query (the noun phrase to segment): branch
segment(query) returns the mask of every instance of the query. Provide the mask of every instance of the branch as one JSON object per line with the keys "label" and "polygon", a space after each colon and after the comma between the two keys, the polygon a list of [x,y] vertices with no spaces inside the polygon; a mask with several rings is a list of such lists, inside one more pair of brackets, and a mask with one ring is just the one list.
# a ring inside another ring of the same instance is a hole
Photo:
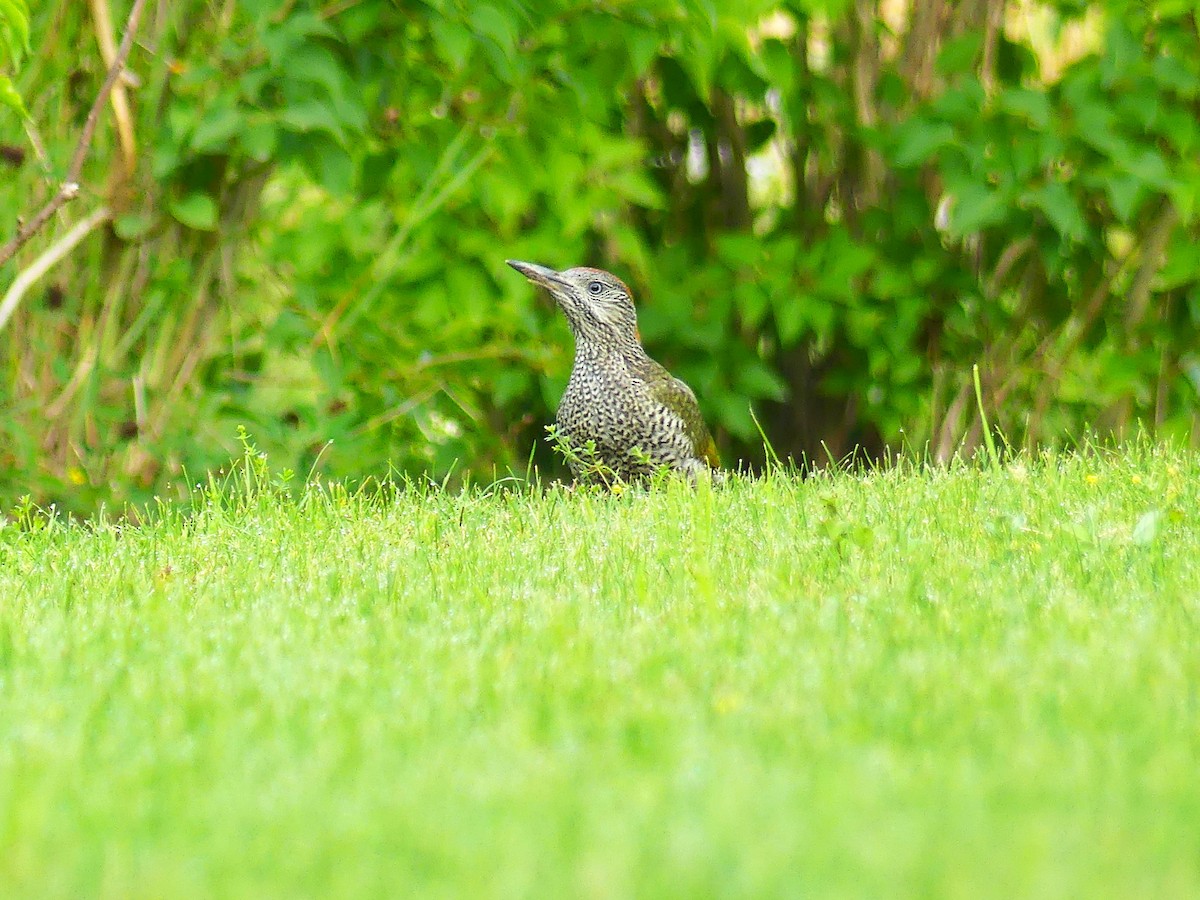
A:
{"label": "branch", "polygon": [[1163,265],[1163,257],[1179,219],[1178,212],[1170,199],[1165,198],[1159,212],[1142,244],[1140,264],[1129,290],[1125,318],[1128,343],[1133,344],[1133,334],[1145,316],[1149,304],[1153,280]]}
{"label": "branch", "polygon": [[[877,97],[881,62],[879,42],[875,31],[879,16],[877,5],[871,0],[856,0],[851,20],[854,38],[851,80],[858,125],[867,129],[876,128],[880,119]],[[885,169],[880,152],[860,138],[855,138],[862,156],[863,170],[855,185],[848,191],[844,202],[848,213],[853,214],[852,208],[856,205],[871,206],[878,202],[885,177]]]}
{"label": "branch", "polygon": [[[125,86],[128,82],[136,85],[137,80],[126,70],[121,72],[111,92],[111,99],[118,136],[124,157],[125,176],[132,175],[136,162],[136,147],[133,122]],[[111,67],[116,61],[118,50],[114,41],[108,0],[91,0],[92,11],[97,40],[106,66]]]}
{"label": "branch", "polygon": [[988,0],[985,11],[985,26],[980,69],[980,80],[987,96],[992,97],[996,90],[998,77],[997,72],[998,42],[1000,36],[1003,32],[1005,7],[1005,0]]}
{"label": "branch", "polygon": [[124,67],[131,49],[138,22],[147,0],[135,0],[127,21],[125,32],[115,58],[89,112],[66,177],[59,190],[50,200],[0,251],[0,267],[8,262],[15,254],[63,205],[77,196],[80,188],[79,183],[84,163],[90,148],[100,113]]}
{"label": "branch", "polygon": [[39,255],[29,267],[21,271],[0,302],[0,330],[1,332],[31,285],[69,253],[93,230],[111,217],[111,211],[105,206],[101,206],[86,218],[78,222],[61,238]]}

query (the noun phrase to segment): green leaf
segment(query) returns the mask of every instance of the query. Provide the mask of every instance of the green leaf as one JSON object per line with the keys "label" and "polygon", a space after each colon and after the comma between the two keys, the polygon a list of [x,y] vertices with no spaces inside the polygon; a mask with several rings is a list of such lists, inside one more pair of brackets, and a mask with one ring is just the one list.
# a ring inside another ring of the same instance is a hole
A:
{"label": "green leaf", "polygon": [[1060,182],[1051,182],[1029,193],[1024,198],[1033,205],[1042,210],[1051,224],[1062,237],[1074,241],[1082,241],[1086,234],[1087,226],[1079,206],[1064,184]]}
{"label": "green leaf", "polygon": [[1193,252],[1191,242],[1185,229],[1179,229],[1166,254],[1164,264],[1155,279],[1153,287],[1156,292],[1168,291],[1200,282],[1200,257]]}
{"label": "green leaf", "polygon": [[16,90],[10,78],[4,75],[0,75],[0,103],[16,112],[23,117],[28,117],[20,95]]}
{"label": "green leaf", "polygon": [[1037,128],[1044,128],[1049,124],[1052,112],[1050,102],[1043,91],[1020,88],[1010,88],[1000,93],[998,100],[999,106],[1011,115],[1022,116]]}
{"label": "green leaf", "polygon": [[337,102],[351,92],[346,71],[327,48],[317,45],[308,44],[297,48],[288,54],[283,79],[286,93],[296,96],[297,90],[287,91],[289,85],[303,91],[302,85],[313,85],[323,89],[331,101]]}
{"label": "green leaf", "polygon": [[125,214],[116,218],[114,222],[114,230],[121,239],[127,241],[134,241],[142,237],[149,231],[151,224],[151,217],[139,214]]}
{"label": "green leaf", "polygon": [[278,134],[274,122],[266,119],[250,123],[240,134],[240,142],[243,149],[250,158],[260,162],[267,162],[275,152],[278,142]]}
{"label": "green leaf", "polygon": [[475,39],[470,30],[458,21],[442,18],[434,18],[429,25],[434,39],[434,45],[440,56],[458,70],[462,70],[468,62],[475,45]]}
{"label": "green leaf", "polygon": [[[0,24],[7,24],[13,33],[17,46],[26,53],[31,52],[28,8],[24,0],[0,0]],[[20,60],[13,58],[14,65]]]}
{"label": "green leaf", "polygon": [[172,202],[169,207],[172,216],[187,227],[197,230],[208,231],[215,230],[218,219],[218,213],[216,204],[212,197],[206,194],[198,193],[190,193],[180,200]]}
{"label": "green leaf", "polygon": [[870,290],[875,297],[893,300],[906,296],[914,289],[914,280],[906,261],[902,266],[888,264],[885,260],[874,269],[871,275]]}
{"label": "green leaf", "polygon": [[999,193],[979,184],[968,184],[954,191],[954,202],[950,217],[950,233],[960,237],[977,232],[1003,221],[1007,212],[1007,202]]}
{"label": "green leaf", "polygon": [[716,69],[716,82],[732,95],[753,96],[762,96],[769,86],[766,69],[757,55],[743,39],[732,43],[719,59]]}
{"label": "green leaf", "polygon": [[764,40],[760,48],[759,54],[768,77],[773,86],[786,93],[790,92],[794,86],[796,75],[796,62],[793,58],[786,44],[775,38]]}
{"label": "green leaf", "polygon": [[769,296],[762,284],[754,280],[740,280],[733,286],[733,297],[735,305],[741,320],[745,325],[753,329],[758,329],[762,324],[770,307]]}
{"label": "green leaf", "polygon": [[752,359],[737,367],[734,375],[735,387],[739,393],[748,398],[768,398],[778,401],[784,398],[787,388],[786,384],[778,374],[759,360]]}
{"label": "green leaf", "polygon": [[816,285],[826,296],[847,299],[857,299],[860,291],[855,281],[870,269],[876,259],[877,251],[869,244],[856,241],[843,225],[831,230],[825,245],[825,261],[816,275]]}
{"label": "green leaf", "polygon": [[955,132],[952,126],[946,123],[914,118],[903,123],[897,130],[897,143],[893,158],[896,165],[907,168],[924,163],[935,153],[943,147],[954,143]]}
{"label": "green leaf", "polygon": [[1120,222],[1125,223],[1130,221],[1143,196],[1143,185],[1140,179],[1127,175],[1120,175],[1107,178],[1104,185],[1111,206],[1114,213]]}
{"label": "green leaf", "polygon": [[632,73],[636,76],[641,76],[649,70],[658,52],[661,43],[659,35],[655,30],[647,28],[631,28],[626,38],[626,46],[629,56]]}
{"label": "green leaf", "polygon": [[758,433],[750,412],[750,407],[747,399],[732,392],[721,391],[714,394],[710,400],[707,396],[710,407],[716,411],[716,420],[735,436],[743,440],[749,440]]}
{"label": "green leaf", "polygon": [[227,150],[233,137],[243,127],[243,119],[238,109],[231,105],[223,105],[207,109],[192,135],[190,141],[190,147],[199,154],[212,154]]}
{"label": "green leaf", "polygon": [[969,123],[977,120],[981,110],[987,102],[987,95],[978,78],[972,75],[960,77],[955,86],[945,91],[931,102],[931,107],[936,113],[947,121]]}
{"label": "green leaf", "polygon": [[284,108],[279,116],[279,121],[291,131],[301,133],[324,131],[340,143],[345,143],[344,131],[327,104],[315,99],[310,99],[291,104]]}
{"label": "green leaf", "polygon": [[505,55],[511,55],[515,50],[517,32],[512,18],[488,3],[476,4],[470,16],[471,25],[478,36],[490,38]]}
{"label": "green leaf", "polygon": [[335,33],[332,27],[315,12],[294,12],[287,16],[279,26],[267,29],[262,34],[261,43],[273,68],[279,71],[285,71],[290,62],[289,57],[300,46],[315,37],[333,38]]}
{"label": "green leaf", "polygon": [[720,51],[716,37],[705,28],[698,28],[691,32],[690,52],[683,56],[679,61],[695,88],[699,97],[706,98],[711,95],[711,89]]}
{"label": "green leaf", "polygon": [[1194,175],[1190,178],[1183,179],[1170,191],[1169,195],[1177,210],[1181,222],[1185,227],[1191,224],[1197,209],[1200,209],[1200,176]]}
{"label": "green leaf", "polygon": [[22,50],[12,30],[4,20],[0,18],[0,39],[6,52],[0,55],[0,65],[10,66],[15,69],[19,64],[23,55]]}
{"label": "green leaf", "polygon": [[942,75],[952,75],[972,71],[980,54],[983,37],[979,31],[968,31],[962,35],[946,42],[938,54],[936,61],[936,68]]}
{"label": "green leaf", "polygon": [[724,264],[734,268],[750,268],[763,259],[763,250],[762,239],[754,235],[734,232],[719,235],[716,239],[716,247],[718,256]]}
{"label": "green leaf", "polygon": [[779,339],[782,346],[791,347],[805,331],[807,322],[806,305],[819,305],[825,302],[818,299],[799,295],[789,291],[778,293],[773,299],[772,305]]}
{"label": "green leaf", "polygon": [[261,106],[264,91],[268,85],[272,86],[276,84],[273,73],[265,67],[258,67],[242,74],[237,83],[242,98],[251,106]]}
{"label": "green leaf", "polygon": [[1152,72],[1158,84],[1172,89],[1182,97],[1186,99],[1193,99],[1200,91],[1200,76],[1176,57],[1165,54],[1156,58],[1152,65]]}
{"label": "green leaf", "polygon": [[1123,160],[1125,169],[1147,184],[1160,190],[1169,190],[1174,183],[1165,160],[1157,150],[1151,149],[1144,149],[1134,153],[1127,159]]}
{"label": "green leaf", "polygon": [[1180,107],[1163,110],[1159,120],[1159,128],[1175,152],[1184,157],[1193,156],[1200,145],[1200,129],[1194,116],[1182,104]]}
{"label": "green leaf", "polygon": [[622,199],[648,209],[664,209],[664,201],[656,184],[645,172],[631,168],[627,168],[614,172],[610,179],[610,184]]}
{"label": "green leaf", "polygon": [[1131,77],[1136,74],[1138,66],[1142,59],[1142,47],[1139,39],[1133,35],[1127,23],[1115,16],[1110,22],[1106,37],[1105,45],[1107,51],[1100,64],[1103,81],[1108,86]]}
{"label": "green leaf", "polygon": [[326,143],[316,154],[316,169],[322,185],[333,194],[348,194],[353,187],[354,175],[354,163],[348,153],[340,147]]}

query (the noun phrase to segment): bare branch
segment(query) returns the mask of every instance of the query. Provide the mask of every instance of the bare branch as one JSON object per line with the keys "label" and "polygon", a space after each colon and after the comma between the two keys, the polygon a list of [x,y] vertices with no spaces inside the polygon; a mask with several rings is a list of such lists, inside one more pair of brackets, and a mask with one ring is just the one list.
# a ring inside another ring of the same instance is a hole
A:
{"label": "bare branch", "polygon": [[92,231],[111,217],[111,211],[105,206],[101,206],[87,217],[75,224],[67,233],[38,256],[30,266],[21,271],[0,302],[0,332],[4,327],[29,288],[52,267],[60,261]]}
{"label": "bare branch", "polygon": [[1169,199],[1164,199],[1160,210],[1142,244],[1140,265],[1129,291],[1125,318],[1127,340],[1131,345],[1135,344],[1134,334],[1144,318],[1148,309],[1153,281],[1163,265],[1165,252],[1179,218],[1178,211]]}
{"label": "bare branch", "polygon": [[61,207],[78,195],[82,169],[90,148],[100,113],[124,67],[133,43],[134,37],[146,0],[134,0],[127,22],[125,32],[115,58],[91,107],[65,179],[59,190],[41,210],[6,244],[0,250],[0,266],[4,265]]}
{"label": "bare branch", "polygon": [[986,5],[985,14],[985,26],[980,73],[981,83],[989,97],[995,93],[997,85],[997,64],[999,39],[1003,31],[1005,6],[1004,0],[989,0]]}

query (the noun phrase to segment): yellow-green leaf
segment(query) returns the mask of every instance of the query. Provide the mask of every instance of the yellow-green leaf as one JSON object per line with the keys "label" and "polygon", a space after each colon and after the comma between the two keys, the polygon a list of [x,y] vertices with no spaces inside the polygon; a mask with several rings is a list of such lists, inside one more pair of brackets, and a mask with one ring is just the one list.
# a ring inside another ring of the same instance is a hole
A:
{"label": "yellow-green leaf", "polygon": [[0,103],[8,107],[16,112],[23,117],[27,115],[22,99],[8,76],[0,75]]}

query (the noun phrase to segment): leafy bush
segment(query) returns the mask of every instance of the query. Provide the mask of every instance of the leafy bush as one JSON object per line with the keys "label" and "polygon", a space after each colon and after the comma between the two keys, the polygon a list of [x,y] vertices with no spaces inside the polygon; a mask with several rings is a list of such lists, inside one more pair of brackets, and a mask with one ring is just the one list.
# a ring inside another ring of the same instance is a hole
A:
{"label": "leafy bush", "polygon": [[[0,69],[14,68],[18,66],[26,53],[30,51],[29,30],[29,12],[26,0],[5,0],[0,6]],[[0,103],[19,114],[24,114],[24,107],[10,75],[4,71],[0,71]]]}
{"label": "leafy bush", "polygon": [[[256,0],[221,7],[190,0],[159,8],[131,59],[136,168],[122,167],[119,135],[102,127],[73,214],[104,200],[116,219],[50,274],[0,336],[6,398],[0,424],[5,500],[26,492],[77,509],[162,491],[235,455],[238,424],[283,466],[352,478],[384,470],[484,476],[555,463],[542,437],[570,366],[570,335],[552,308],[502,265],[505,257],[612,267],[635,287],[648,349],[695,387],[728,458],[760,459],[754,408],[777,452],[810,457],[910,444],[944,459],[981,441],[971,399],[970,366],[980,363],[986,400],[1009,439],[1030,444],[1066,442],[1085,429],[1119,434],[1139,425],[1192,440],[1200,376],[1196,346],[1200,274],[1195,256],[1200,45],[1192,10],[1176,1],[957,4],[809,2],[716,4],[646,0],[613,8],[558,0],[534,13],[517,1],[337,4]],[[105,66],[89,54],[98,26],[81,3],[41,3],[31,20],[33,54],[16,79],[39,140],[33,145],[12,113],[0,123],[0,140],[24,160],[0,194],[14,214],[55,190]],[[59,222],[19,254],[9,280],[68,225]]]}

